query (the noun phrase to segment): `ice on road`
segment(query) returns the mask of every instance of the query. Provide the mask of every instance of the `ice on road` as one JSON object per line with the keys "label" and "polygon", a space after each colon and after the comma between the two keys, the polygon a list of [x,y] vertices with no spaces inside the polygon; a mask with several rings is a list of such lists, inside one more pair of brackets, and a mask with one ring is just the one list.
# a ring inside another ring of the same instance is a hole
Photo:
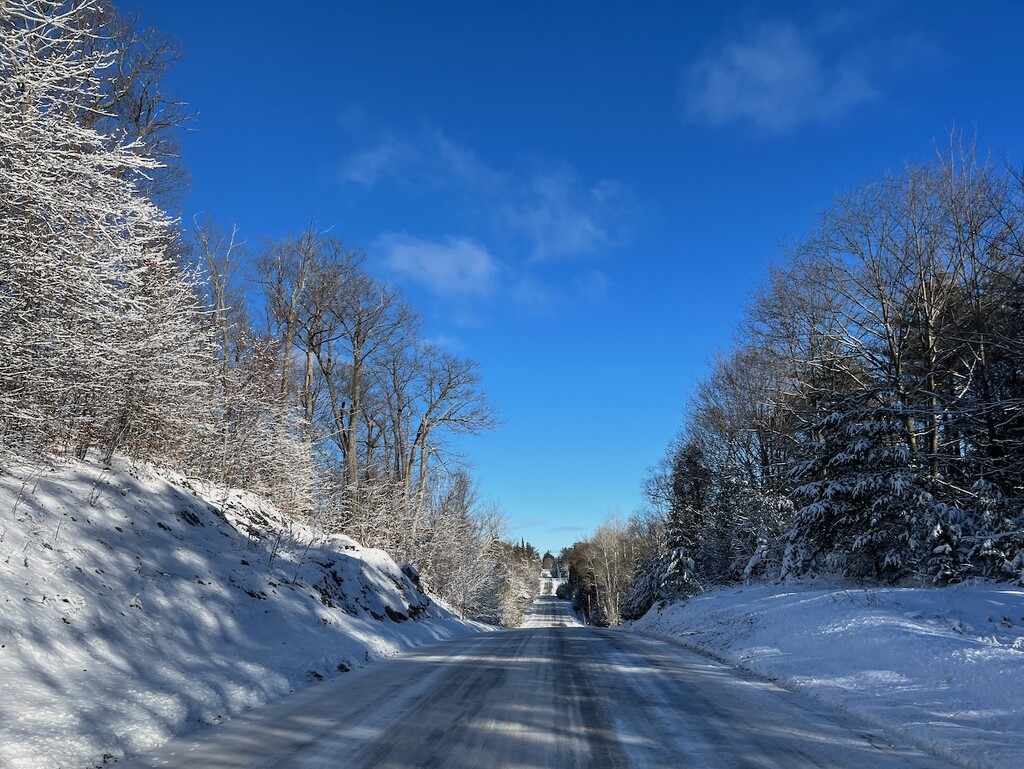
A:
{"label": "ice on road", "polygon": [[799,696],[678,647],[615,631],[580,627],[566,602],[546,595],[538,599],[523,628],[459,639],[374,665],[304,691],[194,738],[171,742],[160,751],[121,764],[126,767],[237,767],[410,769],[414,767],[549,769],[553,767],[690,767],[702,769],[807,769],[811,767],[891,769],[940,769],[948,764],[906,746],[894,746],[878,733]]}

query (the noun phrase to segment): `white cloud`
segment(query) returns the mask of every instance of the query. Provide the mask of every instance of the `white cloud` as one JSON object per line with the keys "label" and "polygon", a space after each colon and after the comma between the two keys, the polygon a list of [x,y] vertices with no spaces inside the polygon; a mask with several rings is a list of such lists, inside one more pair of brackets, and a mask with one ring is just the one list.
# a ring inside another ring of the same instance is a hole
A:
{"label": "white cloud", "polygon": [[437,167],[437,178],[443,182],[447,181],[462,186],[465,190],[477,195],[498,195],[511,181],[508,175],[498,171],[485,162],[473,151],[449,138],[439,129],[434,129],[427,140],[427,156],[435,159]]}
{"label": "white cloud", "polygon": [[638,208],[632,190],[620,182],[604,179],[588,184],[570,166],[534,162],[532,168],[511,170],[496,167],[434,126],[397,135],[387,130],[368,129],[364,115],[358,111],[359,122],[347,121],[343,126],[356,125],[360,137],[369,135],[372,139],[352,150],[342,162],[340,180],[370,186],[387,182],[397,183],[403,190],[432,195],[463,219],[472,220],[483,236],[497,237],[512,244],[532,262],[593,255],[626,241],[629,222],[635,217]]}
{"label": "white cloud", "polygon": [[432,345],[440,349],[456,354],[463,354],[466,349],[466,345],[461,338],[444,334],[440,334],[432,337],[429,337],[425,340],[426,344]]}
{"label": "white cloud", "polygon": [[405,234],[387,233],[378,238],[377,245],[386,266],[393,272],[420,285],[440,297],[457,298],[484,298],[493,292],[500,271],[499,264],[484,247],[466,238],[447,237],[439,241],[422,239]]}
{"label": "white cloud", "polygon": [[876,97],[878,93],[869,81],[867,62],[840,48],[837,55],[825,56],[837,48],[823,31],[806,33],[790,23],[761,24],[749,37],[724,44],[721,49],[686,68],[682,74],[680,94],[686,119],[717,125],[749,121],[762,130],[785,132],[807,122],[821,122],[839,117]]}
{"label": "white cloud", "polygon": [[359,124],[343,121],[343,127],[355,126],[361,139],[366,133],[372,136],[370,140],[354,149],[342,159],[339,177],[342,182],[352,182],[370,186],[389,180],[413,188],[442,188],[448,191],[492,195],[499,194],[499,189],[506,181],[506,177],[483,161],[470,149],[451,139],[438,129],[428,128],[400,135],[384,130],[374,130],[367,127],[364,118]]}
{"label": "white cloud", "polygon": [[605,273],[588,267],[617,247],[627,243],[640,209],[633,191],[626,185],[610,179],[585,180],[573,167],[529,156],[503,167],[494,164],[430,124],[403,133],[371,125],[363,111],[354,108],[342,118],[342,126],[353,138],[352,148],[342,163],[340,180],[351,187],[380,187],[399,199],[409,198],[426,203],[448,235],[443,237],[391,232],[379,236],[372,251],[394,278],[425,289],[449,302],[449,308],[460,324],[478,325],[483,307],[498,303],[532,315],[550,315],[580,301],[598,301],[607,295],[611,283]]}
{"label": "white cloud", "polygon": [[530,243],[532,261],[544,261],[562,257],[592,254],[611,245],[615,238],[612,232],[617,220],[616,197],[609,192],[614,183],[605,181],[588,188],[582,184],[577,174],[566,168],[537,175],[523,188],[517,200],[504,205],[502,216],[509,227],[524,236]]}
{"label": "white cloud", "polygon": [[385,175],[404,163],[413,152],[413,147],[393,137],[385,137],[372,146],[359,149],[346,159],[341,168],[340,177],[343,181],[354,182],[369,186],[375,184]]}

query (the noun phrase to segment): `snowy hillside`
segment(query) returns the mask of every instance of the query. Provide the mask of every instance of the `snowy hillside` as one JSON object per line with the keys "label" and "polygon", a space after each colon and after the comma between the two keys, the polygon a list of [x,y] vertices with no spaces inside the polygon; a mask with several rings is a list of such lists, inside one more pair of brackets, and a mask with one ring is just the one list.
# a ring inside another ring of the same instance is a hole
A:
{"label": "snowy hillside", "polygon": [[968,766],[1004,769],[1020,768],[1024,746],[1024,590],[1006,585],[979,584],[940,589],[841,589],[806,586],[753,586],[710,592],[659,611],[655,609],[626,629],[677,641],[853,712],[924,748]]}
{"label": "snowy hillside", "polygon": [[219,490],[144,467],[122,465],[110,471],[91,463],[18,467],[0,478],[0,767],[92,767],[158,744],[171,736],[214,723],[289,692],[409,648],[482,629],[455,618],[423,594],[383,551],[365,549],[342,535],[323,543],[251,494]]}

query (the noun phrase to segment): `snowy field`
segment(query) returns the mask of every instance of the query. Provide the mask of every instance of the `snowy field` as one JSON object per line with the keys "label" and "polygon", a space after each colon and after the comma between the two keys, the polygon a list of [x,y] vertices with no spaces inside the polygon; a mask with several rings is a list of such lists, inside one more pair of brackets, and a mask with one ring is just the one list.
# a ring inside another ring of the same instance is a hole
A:
{"label": "snowy field", "polygon": [[1024,765],[1024,590],[1007,585],[980,584],[941,589],[844,589],[815,586],[750,586],[711,592],[648,614],[625,629],[678,642],[849,711],[924,749],[970,767],[1017,769]]}
{"label": "snowy field", "polygon": [[15,769],[74,769],[98,766],[222,720],[314,683],[419,646],[483,629],[459,620],[422,594],[385,553],[364,548],[340,535],[323,542],[252,495],[216,489],[144,467],[121,466],[113,470],[83,463],[20,467],[0,477],[0,767]]}

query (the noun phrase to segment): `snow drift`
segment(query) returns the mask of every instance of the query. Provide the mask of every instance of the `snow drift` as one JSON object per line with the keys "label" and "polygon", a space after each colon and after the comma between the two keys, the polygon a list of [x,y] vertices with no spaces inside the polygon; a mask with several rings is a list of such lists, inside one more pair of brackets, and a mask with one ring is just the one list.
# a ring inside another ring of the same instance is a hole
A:
{"label": "snow drift", "polygon": [[15,467],[0,477],[0,738],[0,767],[89,767],[153,747],[175,735],[217,722],[289,692],[409,648],[482,629],[459,619],[430,599],[384,552],[363,548],[346,536],[320,538],[250,493],[215,488],[143,465],[119,464],[113,469],[87,463]]}
{"label": "snow drift", "polygon": [[892,734],[963,765],[993,769],[1018,769],[1024,748],[1024,589],[1004,584],[979,583],[932,589],[824,587],[812,585],[757,585],[712,591],[650,613],[625,628],[639,633],[678,642],[818,698],[886,729]]}

